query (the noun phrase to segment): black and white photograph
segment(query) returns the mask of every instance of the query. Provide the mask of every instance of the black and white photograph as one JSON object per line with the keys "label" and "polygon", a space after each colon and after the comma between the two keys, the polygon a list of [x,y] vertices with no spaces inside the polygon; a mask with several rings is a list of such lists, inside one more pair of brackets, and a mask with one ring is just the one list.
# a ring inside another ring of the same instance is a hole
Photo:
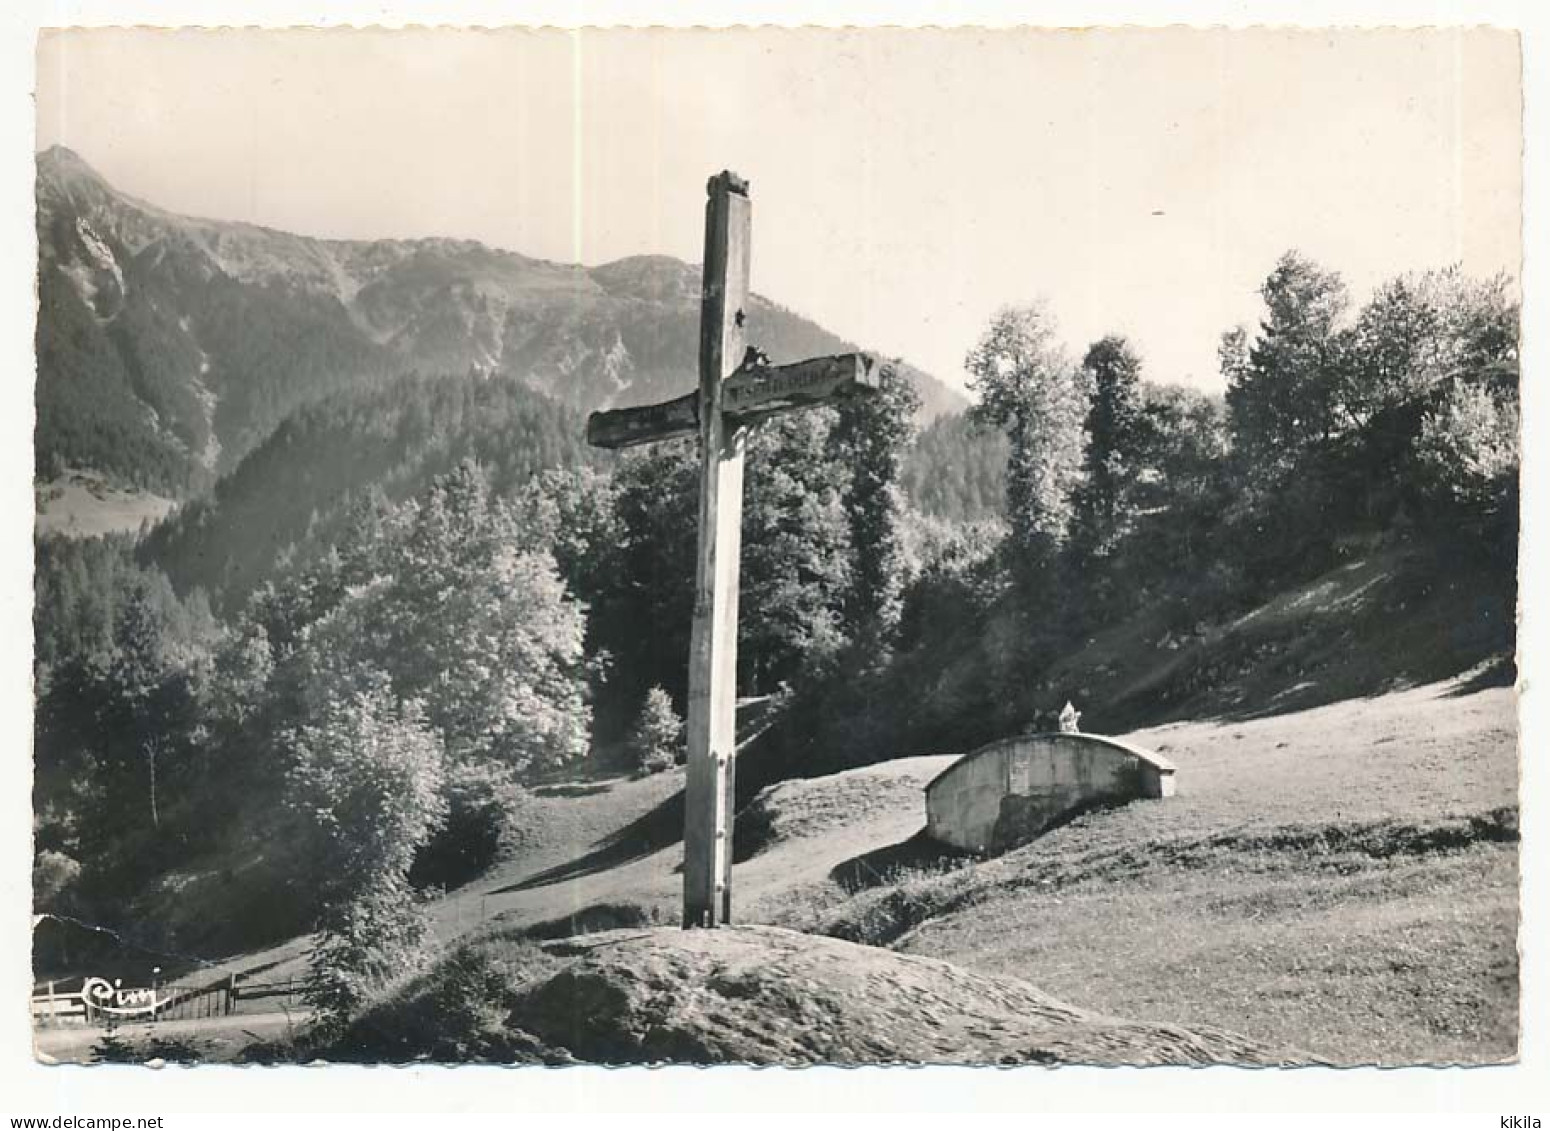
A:
{"label": "black and white photograph", "polygon": [[331,1066],[351,1065],[694,1066],[1503,1066],[1520,1058],[1519,612],[1524,107],[1521,34],[1506,27],[54,27],[34,42],[31,684],[30,761],[32,1057],[42,1065]]}

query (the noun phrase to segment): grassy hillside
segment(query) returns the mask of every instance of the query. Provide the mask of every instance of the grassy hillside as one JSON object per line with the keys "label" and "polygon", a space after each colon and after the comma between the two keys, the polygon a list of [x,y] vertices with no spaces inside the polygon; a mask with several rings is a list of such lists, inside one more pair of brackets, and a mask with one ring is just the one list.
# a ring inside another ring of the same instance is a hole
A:
{"label": "grassy hillside", "polygon": [[1511,683],[1516,604],[1510,581],[1484,571],[1457,571],[1440,564],[1430,552],[1402,545],[1354,558],[1237,616],[1181,626],[1163,610],[1148,610],[1099,634],[1054,666],[1045,681],[1050,695],[1071,698],[1090,713],[1086,721],[1097,726],[1133,725],[1164,719],[1264,716],[1403,688],[1472,670],[1482,685]]}
{"label": "grassy hillside", "polygon": [[766,784],[904,757],[973,748],[1005,735],[1051,727],[1067,700],[1083,713],[1083,728],[1116,733],[1176,719],[1248,719],[1397,690],[1470,672],[1478,686],[1506,686],[1514,679],[1515,596],[1512,578],[1490,569],[1447,562],[1426,545],[1400,541],[1348,558],[1333,568],[1274,592],[1258,603],[1213,612],[1191,602],[1150,602],[1059,652],[1029,641],[1040,626],[1019,612],[1014,594],[968,597],[965,583],[939,608],[929,608],[882,675],[815,684],[805,701],[801,696],[741,764],[737,787],[744,802]]}
{"label": "grassy hillside", "polygon": [[1513,694],[1508,688],[1470,692],[1466,681],[1451,681],[1259,720],[1175,723],[1128,734],[1178,764],[1179,796],[1087,815],[999,859],[967,865],[917,854],[903,866],[862,876],[839,868],[822,884],[791,896],[775,921],[912,953],[943,957],[991,974],[1025,977],[1073,1004],[1138,1018],[1227,1026],[1256,1039],[1290,1044],[1343,1063],[1481,1062],[1512,1057],[1517,1041],[1517,757]]}

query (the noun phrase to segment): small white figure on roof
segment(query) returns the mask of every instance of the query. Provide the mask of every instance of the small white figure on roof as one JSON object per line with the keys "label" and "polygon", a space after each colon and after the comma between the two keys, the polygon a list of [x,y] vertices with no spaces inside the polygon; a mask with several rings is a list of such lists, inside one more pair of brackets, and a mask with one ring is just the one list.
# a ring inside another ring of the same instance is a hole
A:
{"label": "small white figure on roof", "polygon": [[1079,729],[1078,725],[1081,717],[1081,712],[1077,711],[1068,699],[1058,718],[1059,730],[1063,733],[1077,733]]}

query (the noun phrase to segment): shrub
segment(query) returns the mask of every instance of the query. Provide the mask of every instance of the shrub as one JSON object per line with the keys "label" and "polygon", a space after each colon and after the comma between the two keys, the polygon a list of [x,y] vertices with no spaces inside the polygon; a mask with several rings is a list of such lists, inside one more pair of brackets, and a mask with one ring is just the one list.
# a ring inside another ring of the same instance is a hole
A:
{"label": "shrub", "polygon": [[506,767],[485,761],[466,762],[448,769],[444,791],[447,803],[446,822],[417,857],[409,877],[417,887],[433,884],[456,886],[485,870],[520,843],[523,833],[521,815],[528,796]]}
{"label": "shrub", "polygon": [[75,860],[62,852],[46,849],[37,854],[33,868],[33,883],[34,903],[36,908],[43,909],[55,906],[60,896],[80,877],[81,865]]}
{"label": "shrub", "polygon": [[147,1058],[135,1043],[125,1040],[111,1025],[103,1035],[91,1048],[90,1062],[95,1064],[110,1063],[141,1063]]}
{"label": "shrub", "polygon": [[443,954],[433,966],[399,984],[366,1006],[344,1027],[313,1033],[304,1049],[290,1055],[290,1060],[320,1057],[333,1061],[396,1062],[425,1059],[444,1061],[542,1062],[565,1059],[519,1029],[512,1014],[525,986],[556,969],[560,962],[526,939],[501,935],[472,939]]}
{"label": "shrub", "polygon": [[1425,483],[1432,493],[1464,513],[1493,514],[1499,510],[1518,472],[1519,454],[1518,444],[1519,422],[1516,404],[1500,402],[1481,386],[1455,382],[1438,409],[1425,418],[1417,444],[1417,457]]}
{"label": "shrub", "polygon": [[647,693],[631,739],[631,751],[640,772],[649,775],[665,770],[684,759],[684,727],[666,691],[657,685]]}
{"label": "shrub", "polygon": [[397,976],[424,966],[429,954],[427,949],[428,921],[405,876],[384,874],[355,892],[347,902],[327,905],[321,919],[318,940],[309,958],[313,978],[305,996],[319,1011],[325,1024],[337,1024]]}

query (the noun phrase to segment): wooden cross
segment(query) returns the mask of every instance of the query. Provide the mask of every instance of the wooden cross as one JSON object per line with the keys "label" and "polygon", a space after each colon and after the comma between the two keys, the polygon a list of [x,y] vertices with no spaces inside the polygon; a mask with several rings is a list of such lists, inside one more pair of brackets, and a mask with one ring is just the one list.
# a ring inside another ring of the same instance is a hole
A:
{"label": "wooden cross", "polygon": [[699,434],[701,465],[696,585],[689,663],[683,926],[714,926],[730,921],[733,799],[735,767],[736,648],[743,462],[747,427],[771,416],[879,388],[882,368],[870,355],[851,354],[773,366],[756,350],[745,350],[744,332],[748,302],[751,211],[747,182],[728,171],[709,180],[705,230],[698,391],[657,405],[592,413],[587,422],[587,440],[596,447],[619,448]]}

